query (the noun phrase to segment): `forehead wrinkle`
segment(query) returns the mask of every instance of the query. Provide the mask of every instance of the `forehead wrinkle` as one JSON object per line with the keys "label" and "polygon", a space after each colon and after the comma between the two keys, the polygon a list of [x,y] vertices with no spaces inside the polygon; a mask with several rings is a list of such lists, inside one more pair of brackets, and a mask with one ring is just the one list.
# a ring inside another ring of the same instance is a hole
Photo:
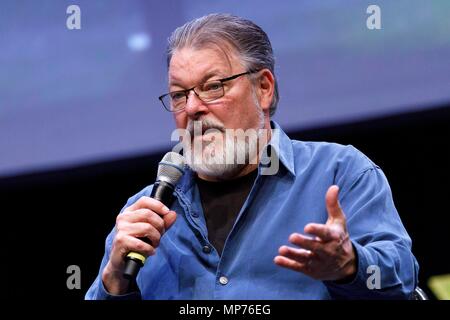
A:
{"label": "forehead wrinkle", "polygon": [[[197,85],[203,83],[207,81],[211,78],[216,77],[218,78],[222,78],[228,76],[224,72],[218,69],[214,69],[214,70],[209,71],[204,75],[202,77],[195,85]],[[179,86],[179,87],[187,89],[187,86],[185,86],[181,83],[183,82],[177,79],[173,80],[175,81],[169,81],[169,86]]]}
{"label": "forehead wrinkle", "polygon": [[[225,58],[220,60],[225,62],[225,64],[232,72],[233,68],[232,59],[237,60],[237,64],[243,66],[242,62],[238,58],[236,52],[229,45],[225,44],[225,48],[215,43],[210,43],[210,44],[197,47],[197,46],[178,49],[181,51],[184,49],[190,50],[195,53],[203,49],[215,51]],[[209,71],[200,79],[191,85],[196,85],[204,82],[210,78],[214,76],[224,77],[231,76],[222,70],[215,68],[211,71]],[[170,73],[172,62],[169,66],[169,80],[168,86],[178,86],[184,88],[189,87],[183,84],[183,80],[173,75],[170,76]],[[171,60],[173,61],[177,53],[175,51]],[[209,68],[205,68],[206,70]],[[187,73],[191,74],[190,72]]]}

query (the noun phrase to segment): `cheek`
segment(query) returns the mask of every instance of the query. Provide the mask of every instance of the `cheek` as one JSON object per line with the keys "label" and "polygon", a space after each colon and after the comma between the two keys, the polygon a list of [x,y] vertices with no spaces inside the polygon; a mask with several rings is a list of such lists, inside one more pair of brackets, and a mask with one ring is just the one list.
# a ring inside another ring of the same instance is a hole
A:
{"label": "cheek", "polygon": [[181,114],[174,114],[174,118],[175,122],[177,128],[181,129],[185,129],[187,126],[187,117],[185,113],[183,112],[179,113]]}
{"label": "cheek", "polygon": [[254,117],[255,111],[255,103],[253,97],[249,95],[245,95],[240,98],[241,99],[236,100],[236,103],[235,107],[233,111],[237,120],[238,120],[242,123],[251,122],[253,115]]}
{"label": "cheek", "polygon": [[251,100],[247,101],[246,97],[237,97],[234,99],[228,99],[221,101],[221,103],[210,107],[210,112],[228,128],[239,128],[248,126],[247,122],[249,119],[251,103],[254,102]]}
{"label": "cheek", "polygon": [[217,108],[216,110],[226,113],[230,115],[241,115],[246,112],[244,111],[246,110],[248,105],[251,100],[245,95],[241,95],[237,96],[228,98],[230,99],[225,100],[221,108]]}

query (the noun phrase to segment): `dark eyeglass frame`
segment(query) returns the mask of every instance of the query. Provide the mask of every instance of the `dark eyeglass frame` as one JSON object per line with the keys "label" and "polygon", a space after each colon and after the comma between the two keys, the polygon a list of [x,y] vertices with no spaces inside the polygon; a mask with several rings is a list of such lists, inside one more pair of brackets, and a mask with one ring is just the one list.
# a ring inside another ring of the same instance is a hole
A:
{"label": "dark eyeglass frame", "polygon": [[[204,102],[210,102],[219,99],[225,95],[225,91],[223,85],[224,82],[230,81],[235,79],[244,75],[252,74],[257,72],[260,70],[251,70],[249,71],[233,75],[229,77],[225,78],[207,81],[197,85],[191,88],[183,90],[178,90],[169,92],[158,97],[161,102],[166,110],[173,113],[178,112],[184,110],[189,96],[189,92],[192,90],[195,94],[197,98]],[[205,101],[205,100],[201,98],[199,94],[195,90],[195,89],[204,85],[211,82],[220,82],[222,85],[222,95],[210,100]],[[166,106],[164,102],[164,98],[171,95],[176,93],[184,93],[186,101],[184,107],[173,110],[170,106]]]}

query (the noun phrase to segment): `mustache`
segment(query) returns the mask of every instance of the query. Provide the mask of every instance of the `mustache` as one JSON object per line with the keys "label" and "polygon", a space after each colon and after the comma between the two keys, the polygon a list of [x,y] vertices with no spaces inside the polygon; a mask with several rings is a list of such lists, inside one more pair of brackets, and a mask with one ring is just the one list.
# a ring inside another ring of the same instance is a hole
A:
{"label": "mustache", "polygon": [[201,132],[202,134],[209,129],[215,129],[225,133],[226,127],[219,121],[211,119],[208,119],[204,118],[206,119],[191,121],[190,119],[188,122],[186,129],[190,134],[192,138],[194,135],[194,130],[197,126],[197,128],[201,128]]}

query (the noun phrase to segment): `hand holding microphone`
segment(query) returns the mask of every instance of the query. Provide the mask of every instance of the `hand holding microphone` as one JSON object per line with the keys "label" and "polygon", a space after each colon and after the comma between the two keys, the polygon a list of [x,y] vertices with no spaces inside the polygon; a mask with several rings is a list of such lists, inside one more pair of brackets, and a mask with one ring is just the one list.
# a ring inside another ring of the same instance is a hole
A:
{"label": "hand holding microphone", "polygon": [[153,255],[159,244],[161,236],[170,228],[175,221],[176,217],[176,213],[168,209],[173,202],[174,198],[173,193],[175,186],[183,173],[184,159],[181,155],[173,152],[169,152],[163,158],[159,164],[157,178],[152,190],[150,197],[142,197],[132,205],[125,209],[123,213],[118,215],[116,226],[116,234],[114,238],[109,260],[102,274],[102,280],[105,287],[110,294],[122,294],[126,292],[129,284],[129,280],[134,280],[139,270],[144,264],[147,256]]}

